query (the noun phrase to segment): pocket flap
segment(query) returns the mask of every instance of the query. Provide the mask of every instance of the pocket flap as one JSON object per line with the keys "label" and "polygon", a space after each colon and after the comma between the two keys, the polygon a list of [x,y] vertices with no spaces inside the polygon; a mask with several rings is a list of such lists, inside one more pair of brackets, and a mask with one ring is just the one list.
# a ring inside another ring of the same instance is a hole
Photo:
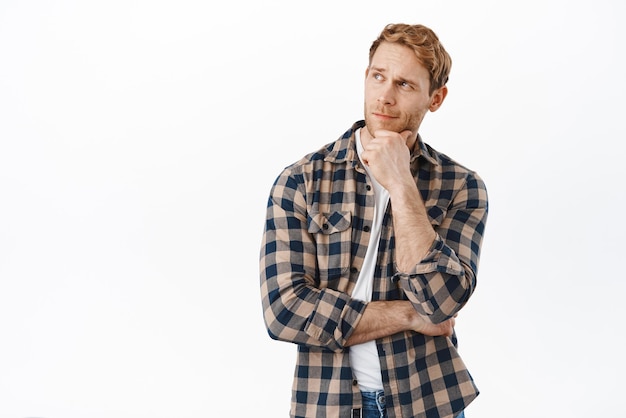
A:
{"label": "pocket flap", "polygon": [[351,211],[336,211],[329,213],[318,213],[312,214],[309,218],[308,231],[315,234],[319,233],[326,234],[330,234],[346,230],[351,224]]}

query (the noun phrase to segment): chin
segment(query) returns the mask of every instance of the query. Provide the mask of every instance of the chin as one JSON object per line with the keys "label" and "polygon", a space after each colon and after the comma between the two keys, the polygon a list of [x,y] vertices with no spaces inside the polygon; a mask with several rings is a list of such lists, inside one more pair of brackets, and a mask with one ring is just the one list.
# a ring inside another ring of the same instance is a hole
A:
{"label": "chin", "polygon": [[386,123],[385,122],[381,122],[374,125],[375,129],[372,130],[385,130],[395,132],[401,132],[407,128],[405,128],[400,126],[399,127],[397,123],[390,122]]}
{"label": "chin", "polygon": [[365,118],[366,126],[367,126],[369,130],[374,131],[381,129],[390,130],[390,128],[389,124],[370,117],[371,118]]}

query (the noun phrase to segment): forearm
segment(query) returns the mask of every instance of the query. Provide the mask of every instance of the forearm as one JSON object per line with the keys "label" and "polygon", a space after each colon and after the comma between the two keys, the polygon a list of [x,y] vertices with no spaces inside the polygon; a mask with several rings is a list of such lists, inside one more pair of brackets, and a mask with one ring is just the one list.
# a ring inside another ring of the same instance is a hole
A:
{"label": "forearm", "polygon": [[385,337],[401,332],[410,331],[416,332],[431,336],[452,336],[454,329],[455,321],[454,317],[439,324],[434,324],[424,317],[417,313],[410,301],[380,301],[370,302],[366,307],[364,312],[351,335],[346,342],[346,346],[350,346]]}
{"label": "forearm", "polygon": [[409,179],[391,190],[390,195],[393,217],[393,224],[396,243],[395,252],[395,262],[399,271],[408,272],[425,257],[437,235],[429,220],[424,203],[412,178]]}
{"label": "forearm", "polygon": [[346,346],[351,346],[411,329],[411,325],[415,320],[417,314],[409,301],[376,301],[368,303],[360,320],[355,329],[347,341]]}
{"label": "forearm", "polygon": [[454,316],[465,305],[475,288],[478,263],[483,233],[487,215],[487,200],[484,185],[478,177],[469,177],[465,185],[456,195],[451,205],[441,211],[445,215],[434,230],[418,191],[414,196],[409,187],[403,188],[404,194],[396,193],[396,204],[392,207],[394,220],[394,233],[396,237],[396,281],[419,314],[426,316],[436,324]]}
{"label": "forearm", "polygon": [[[398,271],[394,278],[398,286],[413,304],[418,313],[428,317],[432,322],[437,323],[443,321],[457,313],[467,302],[476,288],[480,246],[486,213],[483,209],[470,212],[464,211],[458,211],[445,220],[438,228],[438,235],[429,252],[424,259],[407,272]],[[458,218],[463,220],[464,229],[450,228],[457,223]]]}

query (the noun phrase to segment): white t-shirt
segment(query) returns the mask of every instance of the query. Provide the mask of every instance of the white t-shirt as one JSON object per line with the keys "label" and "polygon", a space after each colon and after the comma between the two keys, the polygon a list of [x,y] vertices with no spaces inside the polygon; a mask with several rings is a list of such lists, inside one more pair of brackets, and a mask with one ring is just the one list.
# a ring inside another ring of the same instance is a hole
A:
{"label": "white t-shirt", "polygon": [[[373,185],[375,197],[374,217],[369,244],[366,253],[363,266],[352,294],[353,298],[367,302],[371,301],[374,272],[376,264],[381,230],[383,219],[389,200],[389,193],[376,180],[370,172],[367,166],[363,164]],[[351,367],[361,390],[369,391],[382,390],[383,386],[380,365],[376,344],[374,340],[349,347]],[[358,155],[360,159],[363,151],[360,135],[360,129],[355,134]]]}

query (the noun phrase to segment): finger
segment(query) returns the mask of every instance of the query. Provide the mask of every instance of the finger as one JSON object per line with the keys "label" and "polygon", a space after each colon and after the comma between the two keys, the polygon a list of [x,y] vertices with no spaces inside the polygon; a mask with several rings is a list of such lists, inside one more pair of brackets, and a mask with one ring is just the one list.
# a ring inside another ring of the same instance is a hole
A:
{"label": "finger", "polygon": [[406,131],[402,131],[400,134],[405,142],[413,135],[412,131],[408,130],[404,130]]}
{"label": "finger", "polygon": [[383,137],[397,135],[398,133],[394,131],[387,130],[381,129],[382,130],[377,130],[374,132],[374,136],[377,137]]}
{"label": "finger", "polygon": [[398,137],[398,134],[402,140],[406,142],[408,138],[412,135],[412,131],[408,130],[405,130],[399,133],[399,132],[387,130],[376,130],[374,133],[375,138],[388,137]]}

